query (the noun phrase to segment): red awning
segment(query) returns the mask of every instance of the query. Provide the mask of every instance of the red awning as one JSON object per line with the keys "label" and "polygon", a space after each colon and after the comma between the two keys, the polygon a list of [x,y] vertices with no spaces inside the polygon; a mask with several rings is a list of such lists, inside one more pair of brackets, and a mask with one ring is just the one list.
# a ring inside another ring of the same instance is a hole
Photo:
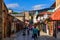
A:
{"label": "red awning", "polygon": [[60,9],[56,10],[51,16],[51,19],[54,20],[60,20]]}

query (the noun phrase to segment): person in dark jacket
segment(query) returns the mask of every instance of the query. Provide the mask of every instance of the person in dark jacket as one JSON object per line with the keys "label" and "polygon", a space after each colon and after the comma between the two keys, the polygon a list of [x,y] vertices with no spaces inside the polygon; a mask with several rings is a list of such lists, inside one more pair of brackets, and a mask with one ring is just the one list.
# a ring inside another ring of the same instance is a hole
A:
{"label": "person in dark jacket", "polygon": [[35,26],[33,29],[33,37],[36,38],[37,38],[38,30],[38,28],[37,30]]}

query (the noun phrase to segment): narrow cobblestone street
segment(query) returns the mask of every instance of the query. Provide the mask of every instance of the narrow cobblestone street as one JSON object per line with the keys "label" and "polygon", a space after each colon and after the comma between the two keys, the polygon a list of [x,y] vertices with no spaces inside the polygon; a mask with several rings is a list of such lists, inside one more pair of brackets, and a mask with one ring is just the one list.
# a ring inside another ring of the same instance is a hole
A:
{"label": "narrow cobblestone street", "polygon": [[0,0],[0,40],[60,40],[60,0]]}
{"label": "narrow cobblestone street", "polygon": [[[18,32],[14,40],[34,40],[32,37],[32,32],[30,30],[30,35],[28,35],[26,34],[25,36],[21,35],[24,33],[20,32],[22,33]],[[45,35],[46,36],[42,36],[38,37],[38,40],[60,40],[60,39],[56,39],[56,38]]]}

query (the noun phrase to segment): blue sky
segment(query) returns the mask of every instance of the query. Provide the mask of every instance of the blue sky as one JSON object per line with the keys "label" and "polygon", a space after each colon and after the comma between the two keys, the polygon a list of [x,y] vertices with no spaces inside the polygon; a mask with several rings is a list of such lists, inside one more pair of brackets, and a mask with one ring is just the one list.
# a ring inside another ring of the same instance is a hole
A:
{"label": "blue sky", "polygon": [[[28,10],[37,10],[41,9],[48,8],[56,1],[54,0],[4,0],[5,3],[7,7],[13,9],[13,11],[20,12],[21,11]],[[23,10],[23,9],[24,9],[25,10]]]}

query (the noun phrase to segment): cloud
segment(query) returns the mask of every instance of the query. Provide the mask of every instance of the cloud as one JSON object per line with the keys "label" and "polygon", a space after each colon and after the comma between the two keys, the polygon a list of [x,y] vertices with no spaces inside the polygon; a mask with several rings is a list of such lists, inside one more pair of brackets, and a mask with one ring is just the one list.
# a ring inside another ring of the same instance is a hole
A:
{"label": "cloud", "polygon": [[7,7],[10,8],[15,8],[19,7],[19,4],[18,3],[15,3],[11,4],[7,4]]}
{"label": "cloud", "polygon": [[32,8],[35,10],[37,10],[45,8],[46,4],[40,4],[38,5],[34,5]]}

